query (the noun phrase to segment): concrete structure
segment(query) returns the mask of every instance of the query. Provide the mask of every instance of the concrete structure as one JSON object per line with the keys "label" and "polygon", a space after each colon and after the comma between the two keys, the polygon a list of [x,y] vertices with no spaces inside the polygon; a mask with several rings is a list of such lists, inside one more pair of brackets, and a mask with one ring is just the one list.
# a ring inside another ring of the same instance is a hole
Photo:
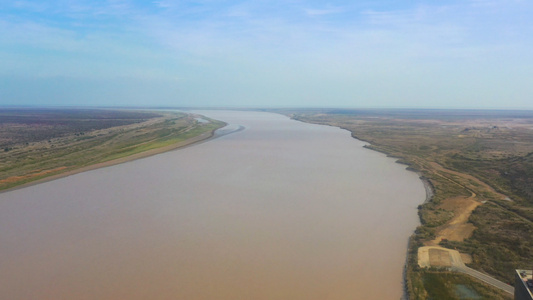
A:
{"label": "concrete structure", "polygon": [[515,279],[514,300],[533,300],[533,296],[532,292],[533,286],[533,275],[531,270],[516,270]]}

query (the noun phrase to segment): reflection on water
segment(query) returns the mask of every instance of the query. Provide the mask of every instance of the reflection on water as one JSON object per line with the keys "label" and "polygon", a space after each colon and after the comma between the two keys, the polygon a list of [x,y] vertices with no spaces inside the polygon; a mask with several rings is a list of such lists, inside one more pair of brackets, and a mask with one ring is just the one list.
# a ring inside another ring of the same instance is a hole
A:
{"label": "reflection on water", "polygon": [[416,206],[424,200],[424,189],[417,176],[383,155],[363,148],[363,143],[351,138],[349,132],[331,127],[299,123],[279,115],[255,112],[233,112],[211,111],[202,114],[234,125],[220,132],[233,132],[202,144],[123,164],[83,173],[0,195],[0,293],[6,299],[311,299],[399,299],[402,293],[402,270],[406,253],[407,239],[417,224]]}

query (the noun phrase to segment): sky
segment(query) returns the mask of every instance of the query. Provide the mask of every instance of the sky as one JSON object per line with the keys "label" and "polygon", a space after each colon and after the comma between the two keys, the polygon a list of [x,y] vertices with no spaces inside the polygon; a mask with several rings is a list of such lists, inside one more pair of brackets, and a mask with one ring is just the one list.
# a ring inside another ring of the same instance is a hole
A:
{"label": "sky", "polygon": [[103,0],[13,1],[0,0],[0,105],[79,106],[308,107],[407,108],[478,108],[533,109],[533,0],[394,1],[390,0],[358,1],[261,1],[226,1],[222,0],[172,1]]}

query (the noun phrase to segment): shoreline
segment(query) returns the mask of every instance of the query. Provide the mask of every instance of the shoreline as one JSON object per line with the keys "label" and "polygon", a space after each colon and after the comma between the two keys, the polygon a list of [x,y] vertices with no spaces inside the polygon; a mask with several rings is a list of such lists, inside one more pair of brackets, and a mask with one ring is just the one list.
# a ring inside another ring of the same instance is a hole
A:
{"label": "shoreline", "polygon": [[[464,253],[477,255],[477,260],[472,261],[472,267],[487,272],[504,282],[512,282],[512,276],[508,271],[509,267],[498,264],[498,255],[489,251],[495,247],[509,253],[509,264],[523,265],[525,260],[511,240],[501,239],[502,233],[509,233],[510,224],[517,225],[512,228],[513,236],[527,239],[527,227],[519,225],[532,221],[527,217],[527,207],[518,203],[498,202],[505,199],[505,185],[499,185],[498,177],[492,178],[491,174],[505,168],[512,168],[517,164],[530,167],[525,157],[531,150],[527,148],[521,152],[514,152],[513,148],[505,144],[505,140],[523,138],[525,146],[531,139],[531,135],[521,135],[520,127],[509,127],[509,131],[499,131],[489,136],[483,136],[481,140],[488,141],[474,158],[469,156],[469,149],[464,137],[478,137],[475,132],[468,135],[454,135],[466,128],[473,128],[484,123],[469,116],[465,115],[453,120],[442,118],[436,113],[428,114],[424,119],[404,113],[397,116],[377,113],[375,118],[364,113],[342,114],[338,117],[334,111],[325,110],[307,111],[302,109],[300,114],[292,113],[298,120],[315,124],[323,124],[348,129],[356,139],[369,143],[364,147],[397,159],[410,170],[417,173],[424,186],[426,194],[425,201],[418,206],[419,224],[409,239],[407,256],[403,275],[404,289],[403,299],[421,299],[431,295],[442,295],[453,292],[449,289],[440,289],[440,284],[455,284],[457,280],[446,276],[437,269],[432,269],[427,272],[420,269],[416,261],[418,248],[434,241],[436,235],[446,239],[443,247],[453,249],[461,248]],[[507,299],[508,294],[501,294],[503,289],[483,285],[474,275],[466,284],[484,298],[495,297]],[[477,214],[471,221],[469,217],[472,212],[470,204],[476,200],[482,203],[489,201],[496,205],[477,210]],[[506,212],[510,213],[504,222],[492,216]],[[493,121],[502,127],[510,121],[499,117]],[[520,180],[528,176],[519,172],[512,180]],[[494,160],[499,164],[492,163],[495,151],[504,158]],[[473,230],[479,230],[480,235],[472,235]],[[434,279],[434,283],[426,284],[428,278]],[[518,118],[512,123],[517,125],[522,118]],[[469,168],[469,163],[479,168]],[[358,134],[366,138],[361,139]],[[496,126],[488,128],[500,128]]]}
{"label": "shoreline", "polygon": [[178,142],[174,144],[150,150],[111,160],[90,165],[50,176],[26,183],[0,191],[0,194],[36,185],[81,173],[97,169],[104,168],[128,162],[176,150],[211,140],[211,139],[216,138],[215,133],[220,127],[209,132],[206,132],[194,137]]}
{"label": "shoreline", "polygon": [[[311,122],[307,122],[299,119],[295,119],[291,116],[289,116],[290,119],[310,124],[324,125],[329,126],[336,127],[342,130],[346,130],[350,133],[351,137],[367,144],[362,146],[363,148],[383,154],[387,157],[395,159],[395,163],[407,166],[405,170],[416,173],[419,177],[419,179],[422,183],[426,194],[424,201],[419,206],[424,204],[430,202],[434,195],[434,188],[429,179],[423,176],[422,172],[412,167],[412,165],[405,162],[403,157],[393,156],[384,150],[378,149],[370,142],[358,137],[350,130],[342,126],[337,126],[329,124],[323,124]],[[415,235],[416,229],[415,227],[407,240],[404,266],[402,272],[402,284],[403,282],[402,294],[400,300],[410,300],[408,286],[408,280],[407,275],[409,262],[412,239]],[[420,217],[417,212],[419,226],[422,224]],[[418,207],[416,211],[419,211]]]}
{"label": "shoreline", "polygon": [[[361,139],[354,135],[351,131],[347,129],[342,127],[337,127],[349,131],[351,134],[352,138],[365,142],[368,145],[364,145],[363,148],[383,154],[390,158],[396,159],[395,163],[400,164],[406,166],[405,170],[408,171],[413,172],[418,175],[419,179],[422,183],[425,190],[425,198],[423,202],[419,206],[430,202],[434,195],[434,188],[429,179],[424,176],[419,170],[413,168],[411,164],[405,162],[402,157],[393,156],[385,151],[379,150],[373,147],[372,143],[365,140]],[[412,233],[407,240],[405,260],[404,266],[402,271],[402,275],[403,291],[400,300],[410,300],[409,294],[408,283],[408,273],[409,259],[412,254],[410,252],[412,244],[412,240],[416,233],[416,227],[412,232]],[[417,213],[419,226],[422,225],[421,220],[419,213]],[[417,208],[417,212],[419,212],[419,208]]]}

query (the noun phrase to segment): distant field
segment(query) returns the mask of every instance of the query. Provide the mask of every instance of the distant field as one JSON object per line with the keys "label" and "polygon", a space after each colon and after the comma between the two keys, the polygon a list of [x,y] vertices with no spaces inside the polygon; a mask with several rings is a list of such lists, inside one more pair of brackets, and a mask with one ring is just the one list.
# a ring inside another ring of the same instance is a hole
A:
{"label": "distant field", "polygon": [[[437,245],[457,249],[473,258],[470,266],[507,283],[513,283],[514,269],[529,267],[533,259],[533,241],[530,236],[533,231],[533,111],[439,110],[363,110],[315,109],[311,110],[277,110],[297,120],[341,127],[351,131],[353,136],[370,143],[369,148],[388,154],[421,174],[434,193],[430,201],[418,207],[422,225],[416,231],[411,241],[407,281],[411,299],[425,299],[430,295],[439,299],[438,295],[449,294],[462,276],[434,270],[426,271],[417,268],[416,249],[423,245]],[[487,286],[481,291],[482,284],[473,285],[469,280],[465,287],[473,291],[478,290],[483,299],[501,299],[509,296]],[[445,299],[460,299],[453,295]]]}
{"label": "distant field", "polygon": [[196,115],[173,112],[157,112],[122,110],[76,109],[0,109],[0,190],[4,190],[51,176],[79,170],[81,168],[125,158],[178,144],[195,137],[201,137],[223,126],[223,122],[212,120],[199,122]]}
{"label": "distant field", "polygon": [[161,116],[155,113],[127,111],[99,110],[48,109],[0,109],[0,147],[4,148],[9,147],[13,147],[18,144],[31,143],[66,136],[70,134],[84,134],[89,131],[138,123]]}

